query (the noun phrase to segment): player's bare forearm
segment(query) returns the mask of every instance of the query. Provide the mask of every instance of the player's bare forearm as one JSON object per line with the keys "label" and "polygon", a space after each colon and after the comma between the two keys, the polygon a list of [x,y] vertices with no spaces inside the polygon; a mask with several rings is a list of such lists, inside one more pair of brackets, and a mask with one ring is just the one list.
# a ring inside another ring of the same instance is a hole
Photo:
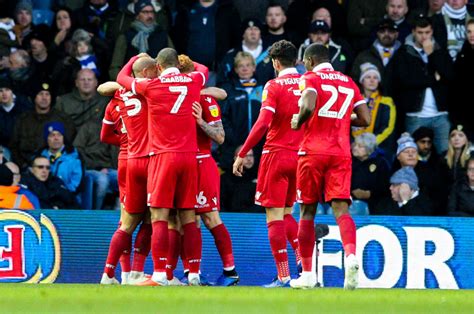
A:
{"label": "player's bare forearm", "polygon": [[138,58],[138,56],[133,56],[121,70],[118,75],[117,77],[117,81],[120,85],[125,87],[129,90],[130,90],[135,79],[131,77],[132,70],[133,64]]}
{"label": "player's bare forearm", "polygon": [[312,114],[314,110],[309,109],[311,108],[306,108],[302,107],[298,115],[297,121],[297,125],[298,129],[309,119]]}
{"label": "player's bare forearm", "polygon": [[109,81],[102,84],[101,84],[97,87],[97,91],[100,95],[105,96],[113,96],[116,90],[120,89],[121,87],[121,85],[117,83],[112,81]]}
{"label": "player's bare forearm", "polygon": [[366,104],[362,104],[358,106],[354,109],[354,110],[356,117],[353,119],[351,119],[351,124],[352,126],[361,127],[367,127],[370,123],[371,118],[369,109],[368,108]]}
{"label": "player's bare forearm", "polygon": [[200,127],[206,134],[208,136],[219,145],[224,143],[225,138],[225,134],[223,126],[221,121],[219,121],[212,125],[210,125],[206,122],[203,119],[199,124]]}
{"label": "player's bare forearm", "polygon": [[220,88],[214,87],[208,87],[201,90],[201,94],[211,96],[218,100],[223,100],[227,98],[227,94],[225,90]]}
{"label": "player's bare forearm", "polygon": [[300,106],[300,110],[297,118],[296,125],[296,129],[300,129],[303,124],[308,120],[313,113],[315,108],[316,99],[317,95],[315,91],[311,90],[304,90],[301,97],[300,102],[299,100]]}

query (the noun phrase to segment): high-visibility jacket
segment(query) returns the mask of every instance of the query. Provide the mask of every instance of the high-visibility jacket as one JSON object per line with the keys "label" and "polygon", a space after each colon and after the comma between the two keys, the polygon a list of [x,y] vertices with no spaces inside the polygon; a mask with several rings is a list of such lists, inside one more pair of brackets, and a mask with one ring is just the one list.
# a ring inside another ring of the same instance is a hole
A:
{"label": "high-visibility jacket", "polygon": [[20,190],[20,186],[0,186],[0,209],[34,209],[34,207],[26,195],[16,193]]}

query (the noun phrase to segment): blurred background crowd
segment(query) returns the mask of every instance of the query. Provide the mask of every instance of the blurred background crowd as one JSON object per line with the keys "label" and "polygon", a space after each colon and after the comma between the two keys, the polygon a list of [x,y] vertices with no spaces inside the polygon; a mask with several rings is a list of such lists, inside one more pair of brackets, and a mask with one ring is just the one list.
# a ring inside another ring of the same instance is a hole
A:
{"label": "blurred background crowd", "polygon": [[[352,213],[359,214],[474,216],[474,161],[471,157],[474,121],[474,101],[469,89],[474,87],[474,0],[460,0],[182,0],[0,0],[0,191],[2,206],[41,208],[115,209],[119,207],[117,199],[117,148],[100,142],[100,129],[105,107],[109,100],[95,92],[99,83],[114,79],[121,68],[131,56],[144,51],[154,57],[162,48],[171,47],[211,69],[208,85],[224,88],[229,96],[220,103],[226,139],[223,145],[213,147],[213,153],[221,169],[221,202],[223,211],[258,212],[263,210],[253,203],[262,142],[246,156],[244,177],[234,177],[231,172],[234,156],[245,140],[260,111],[262,89],[275,75],[267,48],[280,39],[290,40],[298,49],[298,71],[304,73],[302,58],[305,48],[314,41],[328,47],[334,68],[352,77],[366,97],[372,117],[370,127],[352,129],[353,147]],[[321,204],[319,212],[326,213],[332,210]]]}

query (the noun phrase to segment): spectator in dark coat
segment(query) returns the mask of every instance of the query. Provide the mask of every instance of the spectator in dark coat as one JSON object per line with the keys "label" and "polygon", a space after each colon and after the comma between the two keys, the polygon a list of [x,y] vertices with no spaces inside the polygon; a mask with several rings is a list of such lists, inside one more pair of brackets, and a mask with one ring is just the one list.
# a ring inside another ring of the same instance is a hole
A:
{"label": "spectator in dark coat", "polygon": [[458,180],[452,187],[448,203],[448,212],[450,216],[461,216],[474,217],[474,158],[470,158],[467,164],[467,174]]}
{"label": "spectator in dark coat", "polygon": [[32,161],[31,166],[26,173],[22,176],[21,183],[28,187],[28,189],[37,195],[40,201],[41,209],[80,208],[75,199],[75,195],[66,188],[62,180],[50,174],[50,163],[48,159],[42,156],[38,156]]}
{"label": "spectator in dark coat", "polygon": [[403,167],[394,173],[390,179],[390,188],[391,196],[384,199],[379,202],[370,214],[383,215],[417,216],[430,216],[434,214],[433,205],[429,197],[424,194],[418,187],[418,180],[415,172],[412,167]]}
{"label": "spectator in dark coat", "polygon": [[15,8],[15,14],[14,12],[16,24],[14,28],[15,33],[20,45],[24,45],[24,39],[32,32],[35,27],[32,22],[32,5],[30,1],[19,1],[18,2]]}
{"label": "spectator in dark coat", "polygon": [[73,16],[72,12],[69,8],[65,7],[59,7],[55,12],[53,20],[52,31],[53,39],[48,49],[51,54],[57,59],[61,59],[69,55],[69,51],[71,48],[71,38],[76,26],[73,20]]}
{"label": "spectator in dark coat", "polygon": [[[244,159],[243,168],[244,166],[244,171],[242,177],[234,176],[231,170],[225,172],[221,176],[221,187],[220,196],[221,206],[223,211],[238,212],[262,212],[262,208],[254,204],[256,189],[256,184],[257,180],[255,168],[255,160],[252,149],[250,150]],[[235,156],[240,151],[241,145],[235,150]]]}
{"label": "spectator in dark coat", "polygon": [[388,0],[387,3],[386,10],[387,14],[386,14],[385,18],[389,19],[395,23],[397,27],[399,34],[398,39],[401,43],[405,43],[405,39],[411,32],[411,27],[407,19],[408,7],[407,0]]}
{"label": "spectator in dark coat", "polygon": [[33,75],[34,73],[34,68],[32,65],[31,58],[27,51],[19,49],[9,55],[9,70],[8,74],[11,80],[12,84],[12,88],[15,93],[24,94],[31,97],[30,91],[33,89],[35,84],[37,84]]}
{"label": "spectator in dark coat", "polygon": [[421,126],[432,128],[434,132],[434,144],[439,153],[446,150],[450,124],[448,114],[448,89],[454,74],[452,62],[446,50],[439,47],[433,39],[431,22],[426,18],[415,19],[413,29],[413,42],[408,41],[397,52],[391,62],[391,82],[385,82],[393,86],[393,96],[399,113],[398,117],[405,120],[405,129],[411,133]]}
{"label": "spectator in dark coat", "polygon": [[263,44],[266,47],[270,47],[274,43],[281,40],[286,40],[290,41],[297,47],[300,45],[301,41],[295,33],[285,28],[285,24],[287,20],[285,9],[282,5],[275,3],[271,3],[268,7],[266,11],[265,21],[267,26],[266,31],[262,34]]}
{"label": "spectator in dark coat", "polygon": [[30,162],[32,157],[40,151],[44,144],[43,133],[44,125],[49,122],[56,121],[62,122],[66,129],[66,137],[68,141],[72,141],[76,133],[76,129],[72,120],[67,115],[52,108],[52,99],[51,88],[49,83],[43,82],[34,89],[34,110],[28,111],[24,113],[19,117],[18,122],[15,126],[10,144],[13,160],[22,168],[26,167]]}
{"label": "spectator in dark coat", "polygon": [[[231,82],[225,84],[221,87],[227,92],[227,98],[222,104],[222,119],[224,128],[226,135],[226,140],[221,147],[221,155],[219,159],[219,163],[222,168],[230,171],[232,169],[234,152],[237,146],[243,143],[247,137],[260,112],[262,91],[264,87],[254,78],[255,68],[255,61],[250,53],[244,52],[240,52],[235,56],[234,70],[239,78],[234,78]],[[262,145],[259,145],[256,151],[257,160],[259,160]]]}
{"label": "spectator in dark coat", "polygon": [[[106,40],[106,33],[107,29],[112,23],[117,14],[117,11],[115,6],[107,0],[85,0],[83,7],[75,11],[74,12],[75,17],[74,17],[78,24],[78,27],[86,30],[102,40]],[[107,40],[109,44],[113,44],[113,39],[110,38]]]}
{"label": "spectator in dark coat", "polygon": [[216,69],[218,62],[220,62],[227,51],[238,44],[241,38],[240,33],[240,19],[237,11],[230,0],[214,1],[216,0],[200,1],[195,1],[190,5],[182,6],[178,11],[172,31],[172,38],[178,52],[186,54],[193,60],[207,66],[212,72]]}
{"label": "spectator in dark coat", "polygon": [[367,133],[363,133],[355,138],[352,148],[352,165],[351,194],[353,199],[367,202],[369,207],[369,212],[382,198],[388,194],[389,178],[390,174],[388,161],[381,154],[377,149],[375,134]]}
{"label": "spectator in dark coat", "polygon": [[0,145],[8,146],[12,138],[13,132],[15,126],[18,122],[20,115],[24,112],[32,110],[32,106],[26,97],[20,95],[16,95],[13,93],[11,84],[8,80],[0,79]]}

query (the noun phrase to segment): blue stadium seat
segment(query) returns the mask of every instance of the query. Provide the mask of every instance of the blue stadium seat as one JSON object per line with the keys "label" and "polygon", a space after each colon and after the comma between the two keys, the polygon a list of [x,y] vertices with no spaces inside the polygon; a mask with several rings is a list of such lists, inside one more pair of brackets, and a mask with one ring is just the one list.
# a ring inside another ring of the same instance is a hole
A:
{"label": "blue stadium seat", "polygon": [[33,9],[36,9],[49,10],[52,8],[53,0],[33,0],[31,1],[32,3]]}
{"label": "blue stadium seat", "polygon": [[83,190],[79,193],[80,203],[82,208],[85,209],[92,209],[93,201],[93,180],[91,176],[87,174],[84,174],[84,181]]}
{"label": "blue stadium seat", "polygon": [[34,9],[32,13],[33,15],[33,24],[37,25],[41,24],[45,24],[49,26],[51,26],[53,21],[54,15],[54,14],[51,10],[47,9]]}

